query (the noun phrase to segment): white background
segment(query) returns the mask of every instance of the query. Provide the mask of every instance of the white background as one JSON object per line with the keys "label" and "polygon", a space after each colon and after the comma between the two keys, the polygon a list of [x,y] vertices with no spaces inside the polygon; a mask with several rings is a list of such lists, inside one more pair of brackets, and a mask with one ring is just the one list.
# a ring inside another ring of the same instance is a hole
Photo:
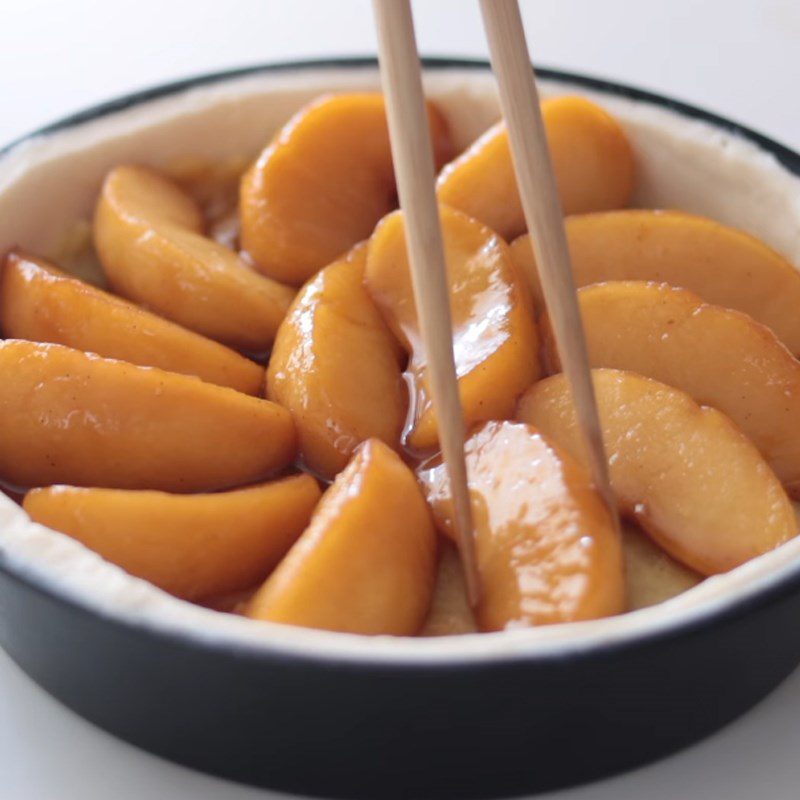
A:
{"label": "white background", "polygon": [[[5,142],[55,118],[132,89],[201,72],[272,60],[375,52],[369,0],[58,0],[0,0],[0,142]],[[625,81],[704,106],[756,128],[798,150],[800,145],[800,0],[522,0],[532,50],[539,63]],[[163,762],[107,736],[59,706],[35,686],[0,652],[0,796],[5,800],[253,800],[274,795],[218,781]],[[751,713],[708,741],[662,763],[592,786],[547,796],[547,800],[791,800],[800,796],[800,671]],[[482,56],[486,53],[475,0],[417,0],[415,6],[421,50],[429,54]]]}

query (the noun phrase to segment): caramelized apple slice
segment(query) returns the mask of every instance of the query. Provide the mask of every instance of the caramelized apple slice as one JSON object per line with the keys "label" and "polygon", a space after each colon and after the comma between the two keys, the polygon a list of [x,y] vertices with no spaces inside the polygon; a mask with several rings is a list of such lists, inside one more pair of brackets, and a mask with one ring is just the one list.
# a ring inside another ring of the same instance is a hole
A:
{"label": "caramelized apple slice", "polygon": [[475,621],[467,599],[466,584],[459,554],[454,545],[444,537],[440,537],[439,548],[440,552],[437,576],[430,609],[424,625],[419,635],[425,637],[432,637],[458,635],[478,632]]}
{"label": "caramelized apple slice", "polygon": [[248,394],[260,394],[263,390],[265,377],[263,368],[232,350],[70,276],[43,260],[12,251],[7,257],[0,279],[0,327],[6,337],[59,344],[144,366],[153,366],[166,370],[199,377],[208,382],[236,389]]}
{"label": "caramelized apple slice", "polygon": [[227,593],[205,597],[200,600],[194,601],[201,606],[218,612],[241,616],[245,616],[243,610],[254,594],[257,588],[252,586],[245,589]]}
{"label": "caramelized apple slice", "polygon": [[[447,265],[454,330],[454,349],[462,404],[467,425],[486,420],[512,416],[516,399],[539,375],[538,343],[529,296],[510,259],[507,245],[489,229],[457,211],[441,206],[440,212]],[[415,393],[413,426],[408,437],[409,445],[419,450],[434,447],[438,436],[427,383],[424,352],[420,336],[406,249],[403,213],[395,212],[381,222],[370,240],[366,274],[367,289],[411,357],[409,368]]]}
{"label": "caramelized apple slice", "polygon": [[359,448],[350,463],[324,495],[308,527],[247,607],[249,617],[300,626],[364,634],[413,635],[420,629],[429,608],[436,570],[436,538],[430,515],[412,472],[388,446],[373,438]]}
{"label": "caramelized apple slice", "polygon": [[[605,506],[593,488],[587,472],[568,455],[559,451],[531,426],[508,422],[488,422],[469,438],[465,447],[476,534],[476,552],[482,592],[477,612],[478,626],[485,631],[591,619],[615,614],[624,611],[623,571],[620,539]],[[440,465],[418,473],[440,530],[452,536],[452,504],[446,470]]]}
{"label": "caramelized apple slice", "polygon": [[[634,176],[633,155],[625,133],[615,119],[596,104],[581,97],[562,97],[545,100],[541,106],[564,214],[572,214],[620,208],[628,204],[633,190]],[[508,240],[527,229],[516,185],[507,132],[502,122],[490,129],[452,163],[445,167],[438,179],[438,194],[440,201],[464,212],[486,224]]]}
{"label": "caramelized apple slice", "polygon": [[151,491],[134,491],[57,486],[30,491],[25,497],[24,508],[33,520],[70,536],[133,575],[144,579],[181,598],[195,600],[242,591],[263,580],[288,550],[306,526],[321,493],[315,480],[306,474],[240,490],[211,494],[177,495]]}
{"label": "caramelized apple slice", "polygon": [[674,597],[699,584],[703,577],[671,557],[649,537],[630,522],[626,522],[622,524],[623,547],[625,567],[627,607],[630,611],[658,604]]}
{"label": "caramelized apple slice", "polygon": [[[383,95],[376,93],[357,93],[322,97],[297,113],[277,134],[242,180],[240,198],[242,245],[259,269],[267,275],[290,284],[300,285],[317,271],[369,236],[377,222],[396,205],[394,176]],[[428,111],[436,161],[441,164],[449,157],[451,146],[445,122],[434,106],[429,105]]]}
{"label": "caramelized apple slice", "polygon": [[[704,575],[725,572],[785,542],[798,533],[792,506],[775,475],[745,435],[723,414],[715,409],[700,407],[684,392],[634,373],[603,369],[592,370],[613,488],[624,514],[632,516],[670,555]],[[519,418],[532,424],[576,457],[584,456],[568,385],[563,375],[558,375],[536,383],[520,401]]]}
{"label": "caramelized apple slice", "polygon": [[[704,303],[696,294],[664,284],[634,282],[609,282],[579,289],[579,298],[592,366],[632,370],[688,392],[698,403],[710,405],[726,413],[753,441],[792,495],[800,497],[800,365],[772,332],[743,313]],[[545,335],[548,362],[557,366],[556,350],[548,331]]]}
{"label": "caramelized apple slice", "polygon": [[346,257],[321,270],[298,294],[278,332],[268,371],[269,397],[292,411],[298,434],[301,457],[310,468],[326,478],[332,478],[345,467],[357,445],[371,437],[378,438],[397,449],[406,413],[406,391],[401,374],[401,349],[363,286],[366,248],[360,245]]}
{"label": "caramelized apple slice", "polygon": [[[572,216],[565,221],[576,286],[614,280],[643,280],[664,282],[696,292],[708,302],[742,311],[769,327],[796,355],[800,349],[800,274],[779,254],[754,237],[706,218],[675,211],[625,210]],[[514,241],[511,247],[512,256],[522,274],[535,274],[534,258],[528,234]],[[541,310],[544,306],[539,285],[534,287],[534,300]]]}
{"label": "caramelized apple slice", "polygon": [[115,292],[185,327],[235,348],[256,351],[268,349],[294,295],[290,288],[255,273],[234,252],[203,235],[203,219],[195,202],[174,184],[150,169],[122,165],[111,171],[104,182],[94,219],[94,239],[97,252],[112,288]]}
{"label": "caramelized apple slice", "polygon": [[295,453],[295,435],[290,413],[276,404],[186,376],[102,358],[59,345],[0,340],[0,478],[23,488],[61,483],[74,485],[187,492],[223,488],[260,479],[291,462]]}

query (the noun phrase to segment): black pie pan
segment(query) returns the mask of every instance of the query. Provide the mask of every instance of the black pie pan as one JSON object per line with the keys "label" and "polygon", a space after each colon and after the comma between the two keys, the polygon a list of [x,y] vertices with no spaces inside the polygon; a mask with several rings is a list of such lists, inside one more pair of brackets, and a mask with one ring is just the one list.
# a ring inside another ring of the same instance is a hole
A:
{"label": "black pie pan", "polygon": [[[748,710],[784,679],[800,661],[800,562],[783,566],[776,578],[685,614],[676,609],[674,620],[652,626],[640,625],[632,635],[574,638],[541,646],[517,636],[514,646],[472,656],[462,651],[385,651],[380,643],[360,645],[353,653],[323,633],[308,647],[307,640],[241,641],[141,622],[68,591],[42,573],[25,569],[6,551],[0,530],[0,644],[27,674],[66,706],[112,734],[166,759],[233,780],[297,793],[350,798],[482,798],[534,793],[600,778],[664,756],[705,737]],[[72,116],[31,135],[57,136],[90,121],[142,104],[249,75],[322,69],[362,69],[373,64],[368,58],[267,65],[199,77],[130,95]],[[702,110],[637,89],[584,76],[541,69],[540,76],[608,95],[641,100],[738,136],[776,158],[785,170],[800,176],[800,156],[761,135]],[[486,71],[486,62],[428,59],[426,70]]]}

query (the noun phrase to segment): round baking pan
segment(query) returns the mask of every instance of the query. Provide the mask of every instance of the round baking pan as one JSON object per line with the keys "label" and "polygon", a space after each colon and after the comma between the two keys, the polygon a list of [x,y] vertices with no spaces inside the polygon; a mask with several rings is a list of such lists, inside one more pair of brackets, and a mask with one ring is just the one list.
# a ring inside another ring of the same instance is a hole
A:
{"label": "round baking pan", "polygon": [[[66,538],[25,521],[22,512],[0,496],[0,643],[24,671],[64,704],[107,731],[160,756],[225,778],[297,793],[357,798],[472,798],[526,794],[596,779],[669,754],[715,731],[760,700],[800,663],[800,548],[793,543],[663,605],[610,620],[537,630],[423,641],[360,638],[256,623],[189,606],[121,573]],[[372,59],[350,59],[267,65],[199,77],[134,94],[72,116],[25,137],[0,153],[0,163],[17,158],[13,172],[50,169],[51,148],[83,127],[145,107],[152,117],[207,88],[221,94],[233,83],[330,71],[377,75]],[[800,155],[726,119],[669,99],[594,78],[542,69],[539,77],[603,99],[625,98],[699,125],[764,156],[776,176],[800,175]],[[488,64],[477,61],[427,59],[427,75],[445,72],[487,78]],[[230,137],[236,138],[236,109],[230,113]],[[81,187],[77,161],[73,187]],[[10,190],[0,181],[0,200]],[[74,191],[96,192],[95,184]]]}

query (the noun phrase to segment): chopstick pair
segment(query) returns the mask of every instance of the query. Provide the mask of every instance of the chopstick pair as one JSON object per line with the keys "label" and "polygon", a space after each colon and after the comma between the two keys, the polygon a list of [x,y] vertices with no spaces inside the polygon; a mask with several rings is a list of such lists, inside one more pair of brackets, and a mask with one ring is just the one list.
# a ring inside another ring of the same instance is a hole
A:
{"label": "chopstick pair", "polygon": [[[480,593],[464,445],[465,431],[454,358],[450,307],[443,245],[435,189],[435,172],[410,0],[373,0],[379,43],[379,58],[400,206],[404,213],[412,281],[424,346],[433,404],[437,411],[439,437],[453,497],[457,535],[470,604],[476,606]],[[592,477],[616,525],[617,511],[611,488],[584,333],[577,300],[555,176],[549,153],[537,90],[517,0],[479,0],[508,134],[520,197],[534,249],[539,276],[560,357],[571,390],[579,426],[588,452]]]}

